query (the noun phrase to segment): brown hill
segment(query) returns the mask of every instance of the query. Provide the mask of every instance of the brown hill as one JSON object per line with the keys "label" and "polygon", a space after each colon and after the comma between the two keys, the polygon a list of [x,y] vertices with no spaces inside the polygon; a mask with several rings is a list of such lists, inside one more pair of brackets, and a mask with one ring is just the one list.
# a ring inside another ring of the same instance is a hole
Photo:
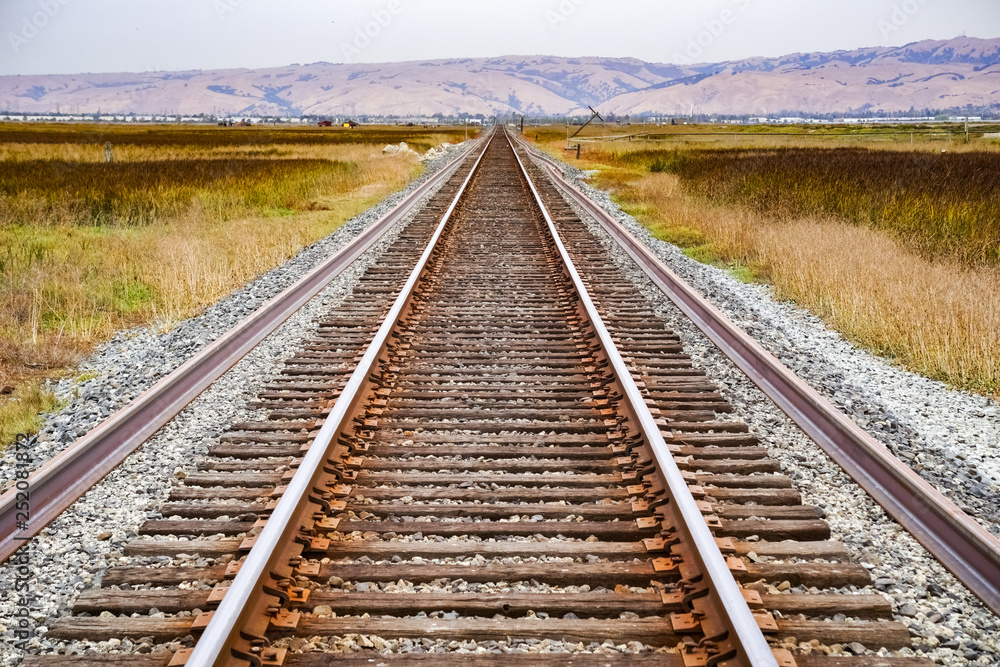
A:
{"label": "brown hill", "polygon": [[655,113],[758,114],[789,112],[828,113],[1000,107],[1000,39],[962,38],[940,41],[924,41],[901,47],[880,47],[828,53],[794,54],[777,58],[755,58],[712,64],[679,65],[647,63],[636,59],[533,57],[474,58],[379,64],[341,64],[319,63],[272,68],[174,72],[118,73],[0,77],[0,109],[12,112],[137,113],[264,115],[442,115],[510,113],[557,115],[582,112],[590,104],[608,113],[627,114]]}

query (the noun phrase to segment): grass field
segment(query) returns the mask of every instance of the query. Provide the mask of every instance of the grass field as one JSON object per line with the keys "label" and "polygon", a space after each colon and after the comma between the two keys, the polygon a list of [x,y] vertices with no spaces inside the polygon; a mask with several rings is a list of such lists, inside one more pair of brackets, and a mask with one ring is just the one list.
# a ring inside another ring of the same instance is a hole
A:
{"label": "grass field", "polygon": [[[39,380],[58,375],[119,329],[152,323],[165,329],[279,263],[410,181],[422,168],[412,157],[382,155],[383,145],[404,141],[417,150],[464,140],[464,128],[248,128],[0,124],[0,444],[37,426],[36,412],[53,407]],[[112,142],[114,162],[104,163],[104,142]]]}
{"label": "grass field", "polygon": [[286,127],[261,125],[246,127],[239,126],[231,127],[176,125],[99,125],[54,123],[40,124],[0,123],[0,146],[44,144],[85,145],[99,147],[102,156],[105,142],[111,142],[113,146],[124,146],[161,149],[173,147],[181,150],[256,147],[267,151],[282,146],[378,145],[405,141],[415,150],[422,152],[445,141],[455,143],[464,139],[464,128],[433,128],[393,126],[360,126],[353,128]]}
{"label": "grass field", "polygon": [[[912,145],[908,135],[873,135],[870,147],[853,128],[841,131],[842,139],[831,129],[821,139],[779,135],[765,127],[759,136],[740,128],[717,136],[704,131],[698,142],[679,137],[664,141],[603,141],[584,143],[580,168],[598,170],[594,184],[613,192],[618,202],[659,238],[676,244],[697,260],[728,267],[741,279],[773,283],[777,295],[810,309],[854,341],[909,368],[961,388],[994,395],[1000,392],[1000,249],[1000,152],[996,141],[916,136]],[[555,155],[566,159],[564,129],[530,127],[524,133]],[[611,128],[597,128],[593,134],[612,133]]]}
{"label": "grass field", "polygon": [[[1000,124],[981,124],[970,128],[971,143],[966,144],[964,129],[961,125],[948,123],[917,125],[727,125],[698,124],[684,125],[590,125],[571,141],[596,142],[603,146],[672,148],[679,147],[730,148],[734,147],[773,148],[801,147],[810,148],[859,146],[869,148],[886,148],[890,150],[925,150],[933,148],[952,150],[981,150],[983,134],[1000,132]],[[525,135],[533,139],[537,133],[543,141],[557,140],[578,129],[553,126],[525,128]]]}
{"label": "grass field", "polygon": [[853,147],[847,148],[728,149],[613,152],[598,155],[596,159],[654,173],[677,174],[691,191],[714,201],[737,203],[760,213],[784,218],[807,215],[834,215],[860,225],[883,230],[929,258],[949,256],[971,265],[1000,263],[1000,160],[995,152],[942,153],[923,151],[894,152]]}
{"label": "grass field", "polygon": [[195,207],[212,214],[218,219],[226,219],[252,212],[308,210],[319,206],[318,198],[351,178],[351,172],[360,169],[357,161],[286,158],[245,157],[241,158],[198,158],[105,163],[58,160],[0,161],[0,227],[9,228],[15,226],[37,227],[84,226],[143,227],[165,219],[178,217]]}

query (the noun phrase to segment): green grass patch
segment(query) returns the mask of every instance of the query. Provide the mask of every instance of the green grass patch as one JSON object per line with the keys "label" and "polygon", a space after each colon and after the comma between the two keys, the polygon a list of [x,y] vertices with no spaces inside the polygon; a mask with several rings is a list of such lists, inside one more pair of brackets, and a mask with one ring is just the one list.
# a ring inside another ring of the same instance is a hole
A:
{"label": "green grass patch", "polygon": [[695,228],[683,225],[670,225],[658,224],[651,226],[651,232],[655,238],[683,248],[701,246],[707,244],[707,238],[703,232]]}
{"label": "green grass patch", "polygon": [[627,202],[616,196],[610,197],[619,207],[624,212],[637,219],[642,219],[655,214],[655,207],[649,204],[641,203],[633,203]]}
{"label": "green grass patch", "polygon": [[728,272],[731,276],[743,283],[752,284],[752,283],[761,282],[756,273],[750,268],[744,265],[736,264],[729,267]]}
{"label": "green grass patch", "polygon": [[112,292],[113,308],[119,312],[129,314],[137,312],[145,308],[154,302],[155,294],[153,287],[139,280],[133,279],[119,279],[112,282],[111,288]]}
{"label": "green grass patch", "polygon": [[702,263],[722,268],[729,268],[729,265],[721,255],[713,246],[705,234],[697,229],[682,225],[655,224],[647,225],[653,236],[658,239],[676,246],[688,257]]}
{"label": "green grass patch", "polygon": [[686,256],[696,261],[719,268],[726,268],[726,263],[720,254],[708,243],[704,244],[684,247],[680,248]]}
{"label": "green grass patch", "polygon": [[41,381],[35,380],[19,385],[10,396],[0,397],[0,447],[10,446],[17,435],[35,435],[43,424],[39,413],[51,412],[61,407],[54,394],[45,389]]}

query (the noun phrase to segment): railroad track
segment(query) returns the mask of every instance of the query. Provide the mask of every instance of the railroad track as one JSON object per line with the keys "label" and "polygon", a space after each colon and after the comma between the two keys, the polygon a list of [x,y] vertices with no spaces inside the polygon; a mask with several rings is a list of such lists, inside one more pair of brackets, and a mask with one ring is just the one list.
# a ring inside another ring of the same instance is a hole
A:
{"label": "railroad track", "polygon": [[[881,595],[856,592],[870,583],[868,572],[833,539],[819,509],[802,504],[799,494],[706,377],[691,365],[677,336],[664,328],[643,295],[625,281],[574,211],[526,154],[498,130],[480,157],[472,155],[361,280],[349,300],[320,322],[316,333],[258,396],[259,419],[231,427],[127,547],[133,565],[108,569],[99,588],[83,591],[72,612],[49,627],[49,639],[128,642],[142,652],[61,657],[58,664],[208,665],[435,664],[685,665],[918,666],[930,661],[892,654],[911,645],[908,629],[892,619],[891,603]],[[891,653],[827,656],[835,646]],[[52,655],[27,657],[24,665],[52,664]]]}

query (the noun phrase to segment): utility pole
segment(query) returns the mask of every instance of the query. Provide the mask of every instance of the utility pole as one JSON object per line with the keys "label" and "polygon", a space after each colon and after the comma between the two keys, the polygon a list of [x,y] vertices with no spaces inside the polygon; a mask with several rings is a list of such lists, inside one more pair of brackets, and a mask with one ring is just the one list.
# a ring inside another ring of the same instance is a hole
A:
{"label": "utility pole", "polygon": [[593,115],[578,129],[570,136],[568,136],[567,141],[578,134],[588,125],[596,118],[604,122],[604,120],[597,111],[592,108],[588,106]]}

